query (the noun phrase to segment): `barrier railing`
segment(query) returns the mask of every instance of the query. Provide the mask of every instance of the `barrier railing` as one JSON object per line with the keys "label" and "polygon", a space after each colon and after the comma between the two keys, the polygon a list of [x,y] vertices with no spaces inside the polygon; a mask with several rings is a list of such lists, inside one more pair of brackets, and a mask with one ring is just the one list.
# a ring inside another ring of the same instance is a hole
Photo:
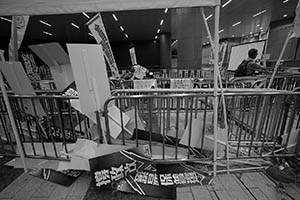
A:
{"label": "barrier railing", "polygon": [[[287,92],[272,90],[225,90],[226,111],[228,116],[228,132],[226,133],[224,126],[225,121],[222,116],[222,106],[219,106],[218,133],[213,133],[213,92],[209,90],[169,91],[135,91],[136,95],[133,95],[134,91],[119,92],[118,95],[108,100],[105,104],[103,114],[105,118],[106,134],[113,144],[120,144],[138,146],[142,144],[149,144],[153,154],[158,160],[176,161],[180,160],[212,163],[213,159],[214,139],[214,134],[216,134],[217,140],[217,155],[218,161],[244,159],[261,159],[269,157],[286,156],[296,156],[295,152],[287,153],[291,148],[296,146],[297,140],[294,138],[298,135],[299,125],[299,107],[300,93]],[[111,138],[109,107],[112,104],[117,105],[120,110],[118,123],[121,129],[120,134],[115,138]],[[123,121],[123,117],[128,112],[132,112],[131,118],[134,120],[128,122]],[[217,169],[222,172],[222,167]],[[228,146],[226,139],[228,135]]]}
{"label": "barrier railing", "polygon": [[[76,98],[61,96],[40,96],[10,95],[9,99],[13,112],[23,149],[26,157],[54,159],[62,159],[67,158],[64,154],[68,153],[69,149],[78,137],[91,139],[91,133],[90,129],[92,124],[86,117],[72,107],[72,103],[79,100]],[[5,155],[17,155],[19,151],[15,143],[15,139],[13,134],[3,98],[0,98],[0,154]]]}

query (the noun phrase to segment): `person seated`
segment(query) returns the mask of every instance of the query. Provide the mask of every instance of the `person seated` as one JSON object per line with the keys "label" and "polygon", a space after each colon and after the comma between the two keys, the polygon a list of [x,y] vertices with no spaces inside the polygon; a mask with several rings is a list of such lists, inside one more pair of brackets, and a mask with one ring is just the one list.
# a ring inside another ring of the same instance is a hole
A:
{"label": "person seated", "polygon": [[266,68],[261,65],[255,61],[256,56],[257,58],[258,53],[257,49],[256,49],[253,48],[248,51],[248,58],[242,61],[242,63],[240,64],[235,72],[234,76],[236,77],[249,76],[257,75],[262,73]]}

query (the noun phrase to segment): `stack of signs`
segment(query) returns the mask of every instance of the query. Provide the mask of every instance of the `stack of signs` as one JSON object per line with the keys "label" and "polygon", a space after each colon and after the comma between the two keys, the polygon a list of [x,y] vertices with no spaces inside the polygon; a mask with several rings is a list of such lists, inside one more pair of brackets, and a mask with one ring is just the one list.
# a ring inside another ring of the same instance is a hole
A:
{"label": "stack of signs", "polygon": [[193,88],[193,81],[190,79],[171,79],[171,86],[170,84],[171,89],[189,89]]}
{"label": "stack of signs", "polygon": [[118,152],[90,159],[89,160],[91,170],[97,187],[110,186],[115,187],[118,191],[162,198],[167,198],[176,199],[176,186],[186,186],[196,184],[209,184],[213,178],[209,175],[205,174],[201,171],[191,166],[184,163],[168,165],[162,164],[157,164],[157,169],[151,159],[150,149],[148,145],[126,150],[122,150]]}
{"label": "stack of signs", "polygon": [[156,79],[148,79],[146,80],[136,80],[132,81],[134,82],[134,89],[148,89],[157,88],[157,83]]}

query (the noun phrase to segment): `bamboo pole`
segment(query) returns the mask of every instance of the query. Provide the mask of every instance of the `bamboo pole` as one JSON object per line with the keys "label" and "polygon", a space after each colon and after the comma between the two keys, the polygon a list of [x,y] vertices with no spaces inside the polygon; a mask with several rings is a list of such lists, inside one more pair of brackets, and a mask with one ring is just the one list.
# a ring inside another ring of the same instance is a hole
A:
{"label": "bamboo pole", "polygon": [[217,113],[218,106],[218,94],[217,96],[218,90],[218,58],[219,38],[219,32],[218,34],[219,28],[219,21],[220,11],[220,7],[219,5],[215,7],[215,14],[214,39],[215,37],[214,44],[214,48],[215,46],[213,53],[214,51],[214,121],[213,119],[214,127],[214,147],[213,160],[214,164],[213,169],[213,173],[214,177],[216,177],[217,163],[216,164],[217,158],[217,132],[218,112]]}
{"label": "bamboo pole", "polygon": [[280,53],[279,57],[275,65],[271,78],[269,83],[268,88],[270,88],[273,81],[276,73],[280,64],[280,62],[283,56],[283,54],[290,39],[292,34],[292,33],[291,29],[288,34],[282,49]]}
{"label": "bamboo pole", "polygon": [[[218,66],[217,74],[218,72],[218,79],[220,84],[221,94],[222,101],[223,107],[223,112],[225,124],[225,131],[227,135],[226,136],[226,148],[227,172],[229,175],[229,159],[228,154],[229,156],[228,139],[228,131],[227,118],[226,109],[225,100],[224,91],[222,85],[221,75]],[[213,41],[212,38],[208,24],[206,20],[206,19],[203,7],[202,9],[201,7],[201,11],[204,22],[209,38],[212,49],[214,49]],[[222,64],[221,65],[222,67]]]}

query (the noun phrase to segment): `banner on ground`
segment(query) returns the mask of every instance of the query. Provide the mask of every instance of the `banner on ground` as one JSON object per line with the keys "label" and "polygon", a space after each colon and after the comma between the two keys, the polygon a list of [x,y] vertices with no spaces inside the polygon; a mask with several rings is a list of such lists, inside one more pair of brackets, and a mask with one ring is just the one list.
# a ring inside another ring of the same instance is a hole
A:
{"label": "banner on ground", "polygon": [[104,55],[105,58],[108,63],[113,77],[118,78],[120,77],[118,70],[113,54],[108,38],[106,32],[100,13],[99,13],[91,19],[87,24],[91,32],[96,40],[98,44],[101,44],[103,49]]}
{"label": "banner on ground", "polygon": [[[15,16],[15,20],[14,20],[13,20],[12,24],[15,22],[16,23],[15,25],[17,29],[17,49],[18,47],[18,50],[21,45],[23,38],[24,37],[27,26],[29,20],[29,16]],[[11,27],[11,32],[12,34],[9,45],[9,60],[12,61],[13,59],[13,45],[14,47],[13,40],[13,30],[14,26],[12,25]],[[13,18],[14,19],[14,16]]]}

